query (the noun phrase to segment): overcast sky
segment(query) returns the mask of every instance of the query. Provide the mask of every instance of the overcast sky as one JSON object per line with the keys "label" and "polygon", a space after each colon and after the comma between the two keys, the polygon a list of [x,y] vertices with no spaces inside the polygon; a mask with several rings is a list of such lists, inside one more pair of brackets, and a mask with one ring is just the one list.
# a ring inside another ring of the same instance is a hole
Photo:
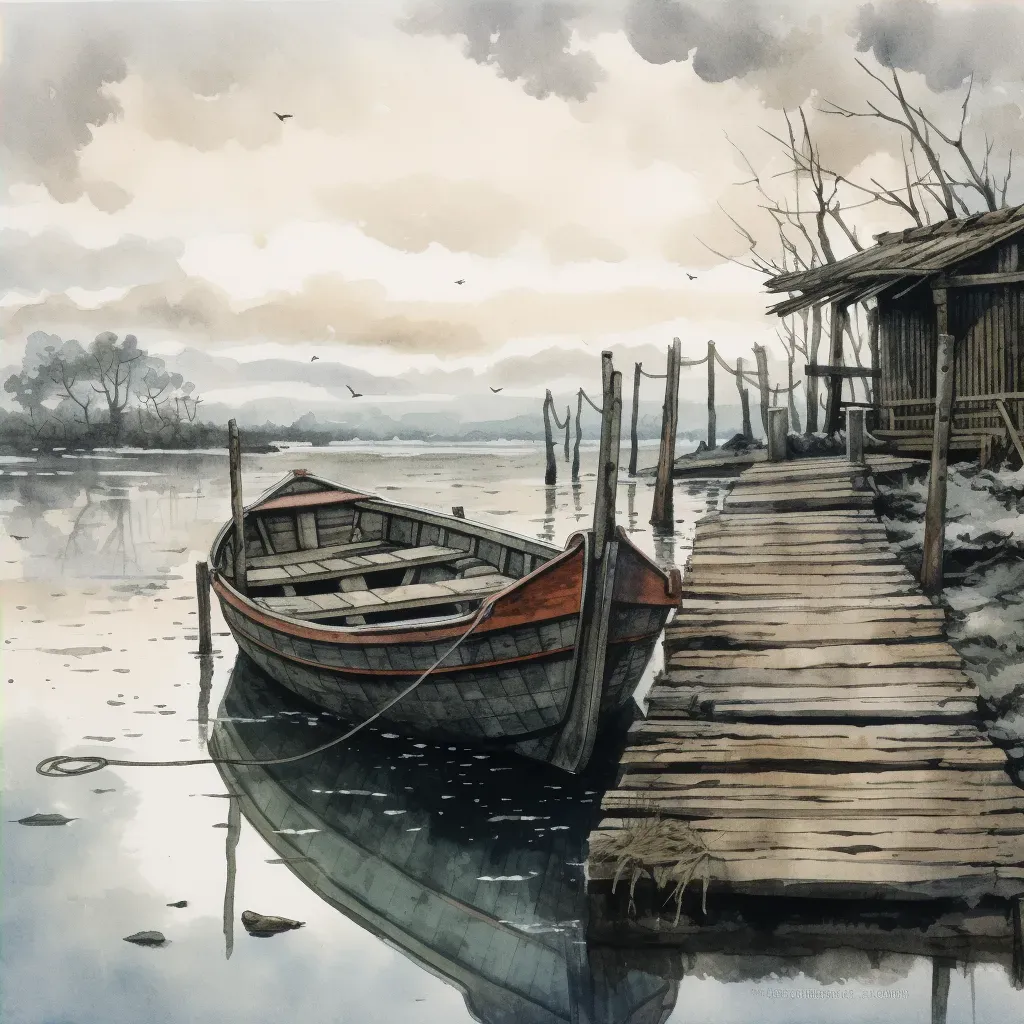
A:
{"label": "overcast sky", "polygon": [[[905,71],[909,89],[955,124],[965,75],[975,73],[973,131],[990,130],[1005,147],[1021,132],[1024,6],[986,2],[799,0],[351,0],[345,3],[30,3],[3,6],[0,316],[5,365],[16,362],[25,336],[37,328],[89,341],[100,330],[128,331],[169,358],[184,348],[238,361],[294,360],[295,373],[276,384],[323,398],[338,393],[310,378],[312,355],[402,383],[398,391],[436,395],[471,393],[504,383],[511,398],[598,382],[598,351],[611,347],[625,371],[636,357],[652,365],[675,334],[694,355],[713,337],[731,358],[775,337],[759,276],[714,256],[744,250],[724,210],[758,233],[770,234],[738,147],[769,182],[785,165],[764,129],[781,130],[781,111],[803,104],[832,166],[865,178],[893,178],[899,136],[874,121],[827,117],[816,110],[826,98],[857,106],[880,94],[854,61],[886,61]],[[890,211],[865,208],[852,214],[863,234],[905,224]],[[243,368],[229,388],[204,379],[199,386],[228,403],[253,396]]]}

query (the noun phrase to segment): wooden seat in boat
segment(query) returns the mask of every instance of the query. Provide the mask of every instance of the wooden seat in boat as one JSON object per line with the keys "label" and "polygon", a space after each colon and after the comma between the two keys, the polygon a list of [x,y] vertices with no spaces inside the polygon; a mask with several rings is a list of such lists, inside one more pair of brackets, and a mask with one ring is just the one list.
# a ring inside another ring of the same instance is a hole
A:
{"label": "wooden seat in boat", "polygon": [[372,551],[389,551],[395,546],[378,539],[307,549],[301,549],[264,555],[248,556],[247,563],[250,569],[280,567],[317,559],[341,557]]}
{"label": "wooden seat in boat", "polygon": [[486,576],[356,591],[297,596],[254,598],[256,603],[276,615],[323,620],[352,617],[375,612],[419,609],[434,606],[481,600],[504,589],[516,581],[512,578],[494,573]]}
{"label": "wooden seat in boat", "polygon": [[[406,548],[387,548],[379,542],[343,546],[344,554],[336,549],[315,549],[293,552],[288,560],[276,565],[255,566],[247,571],[247,579],[250,586],[268,586],[338,579],[391,569],[405,569],[453,562],[465,558],[465,550],[435,545]],[[268,556],[280,560],[285,556]],[[268,560],[264,558],[252,562]]]}

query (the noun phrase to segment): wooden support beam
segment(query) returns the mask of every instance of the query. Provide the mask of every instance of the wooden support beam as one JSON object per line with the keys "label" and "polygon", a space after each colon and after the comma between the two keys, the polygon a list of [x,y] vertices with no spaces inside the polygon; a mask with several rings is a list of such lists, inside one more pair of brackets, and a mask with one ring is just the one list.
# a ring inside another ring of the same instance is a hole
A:
{"label": "wooden support beam", "polygon": [[988,287],[1011,284],[1016,284],[1024,282],[1024,272],[1017,271],[1013,272],[972,274],[962,275],[946,275],[936,278],[935,285],[941,288]]}
{"label": "wooden support beam", "polygon": [[840,411],[839,402],[842,396],[842,384],[843,374],[835,372],[843,364],[843,334],[847,314],[845,305],[836,301],[831,308],[830,331],[829,381],[824,430],[828,436],[838,432]]}
{"label": "wooden support beam", "polygon": [[867,312],[868,341],[870,364],[874,372],[871,387],[871,402],[874,412],[872,420],[872,426],[880,426],[881,398],[881,374],[879,344],[879,310],[877,304]]}
{"label": "wooden support beam", "polygon": [[846,416],[847,434],[847,459],[852,463],[864,463],[864,452],[865,430],[864,426],[865,412],[864,408],[848,408]]}
{"label": "wooden support beam", "polygon": [[229,468],[233,531],[233,573],[235,589],[244,595],[246,592],[246,557],[245,544],[240,441],[236,420],[231,418],[228,425]]}
{"label": "wooden support beam", "polygon": [[212,640],[210,586],[210,575],[207,561],[197,561],[195,569],[197,597],[198,641],[198,652],[200,657],[209,658],[212,654]]}
{"label": "wooden support beam", "polygon": [[837,365],[805,364],[805,375],[815,377],[838,377],[843,379],[876,378],[881,377],[881,371],[868,367],[849,367]]}
{"label": "wooden support beam", "polygon": [[628,470],[629,476],[635,476],[637,471],[638,447],[638,419],[639,399],[642,368],[642,362],[635,362],[634,367],[632,411],[631,416],[631,443]]}
{"label": "wooden support beam", "polygon": [[[943,330],[938,337],[936,368],[936,400],[933,433],[933,442],[926,513],[921,584],[927,594],[938,594],[942,588],[942,563],[943,559],[948,456],[953,398],[955,345],[953,336]],[[940,326],[945,327],[945,291],[941,292]]]}
{"label": "wooden support beam", "polygon": [[543,413],[545,437],[546,466],[544,482],[547,486],[555,485],[557,477],[557,469],[554,451],[555,447],[553,436],[551,418],[551,409],[553,402],[551,392],[547,389],[543,407]]}
{"label": "wooden support beam", "polygon": [[715,397],[715,378],[716,346],[714,341],[709,341],[707,358],[708,370],[707,398],[708,418],[708,424],[707,447],[712,450],[717,448],[717,427]]}
{"label": "wooden support beam", "polygon": [[944,957],[932,957],[931,1011],[931,1024],[947,1024],[948,1014],[948,1001],[952,967],[956,962]]}
{"label": "wooden support beam", "polygon": [[1024,468],[1024,444],[1005,406],[1004,402],[1000,399],[996,399],[995,403],[1000,414],[1007,428],[1008,433],[1013,444],[1021,460],[1022,466]]}
{"label": "wooden support beam", "polygon": [[678,392],[681,355],[681,342],[675,337],[668,351],[665,398],[664,402],[661,441],[657,468],[654,499],[650,521],[652,525],[664,529],[671,529],[673,524],[673,477],[678,411]]}
{"label": "wooden support beam", "polygon": [[768,410],[767,445],[769,462],[778,462],[785,461],[788,457],[788,409],[776,407]]}

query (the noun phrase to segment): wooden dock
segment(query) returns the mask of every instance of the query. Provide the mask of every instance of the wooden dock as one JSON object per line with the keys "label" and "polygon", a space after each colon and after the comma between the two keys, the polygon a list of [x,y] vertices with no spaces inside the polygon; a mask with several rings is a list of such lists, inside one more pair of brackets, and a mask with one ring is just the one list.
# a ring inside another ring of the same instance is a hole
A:
{"label": "wooden dock", "polygon": [[[739,476],[722,509],[699,522],[684,582],[681,608],[665,633],[665,669],[651,689],[647,719],[633,725],[617,783],[602,800],[603,819],[591,834],[588,874],[592,894],[607,894],[624,861],[612,849],[640,819],[683,822],[706,858],[709,902],[718,893],[858,899],[1012,898],[1019,946],[1020,897],[1024,890],[1024,791],[1013,783],[1004,752],[991,744],[980,727],[977,688],[962,670],[960,657],[945,639],[944,612],[930,603],[894,553],[873,510],[872,474],[905,468],[905,460],[869,456],[866,465],[833,458],[757,464]],[[645,869],[672,866],[655,858]]]}

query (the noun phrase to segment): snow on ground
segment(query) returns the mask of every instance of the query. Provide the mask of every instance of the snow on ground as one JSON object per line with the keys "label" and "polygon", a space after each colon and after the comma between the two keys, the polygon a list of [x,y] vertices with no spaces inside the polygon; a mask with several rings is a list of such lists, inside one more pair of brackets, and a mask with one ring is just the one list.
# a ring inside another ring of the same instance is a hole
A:
{"label": "snow on ground", "polygon": [[[987,707],[990,733],[995,741],[1009,743],[1014,761],[1024,760],[1024,471],[979,470],[977,465],[964,463],[949,469],[944,567],[946,581],[942,598],[949,610],[949,639],[965,659],[965,670],[975,680]],[[927,486],[926,478],[903,488],[880,485],[883,521],[904,562],[916,573],[920,568]]]}

